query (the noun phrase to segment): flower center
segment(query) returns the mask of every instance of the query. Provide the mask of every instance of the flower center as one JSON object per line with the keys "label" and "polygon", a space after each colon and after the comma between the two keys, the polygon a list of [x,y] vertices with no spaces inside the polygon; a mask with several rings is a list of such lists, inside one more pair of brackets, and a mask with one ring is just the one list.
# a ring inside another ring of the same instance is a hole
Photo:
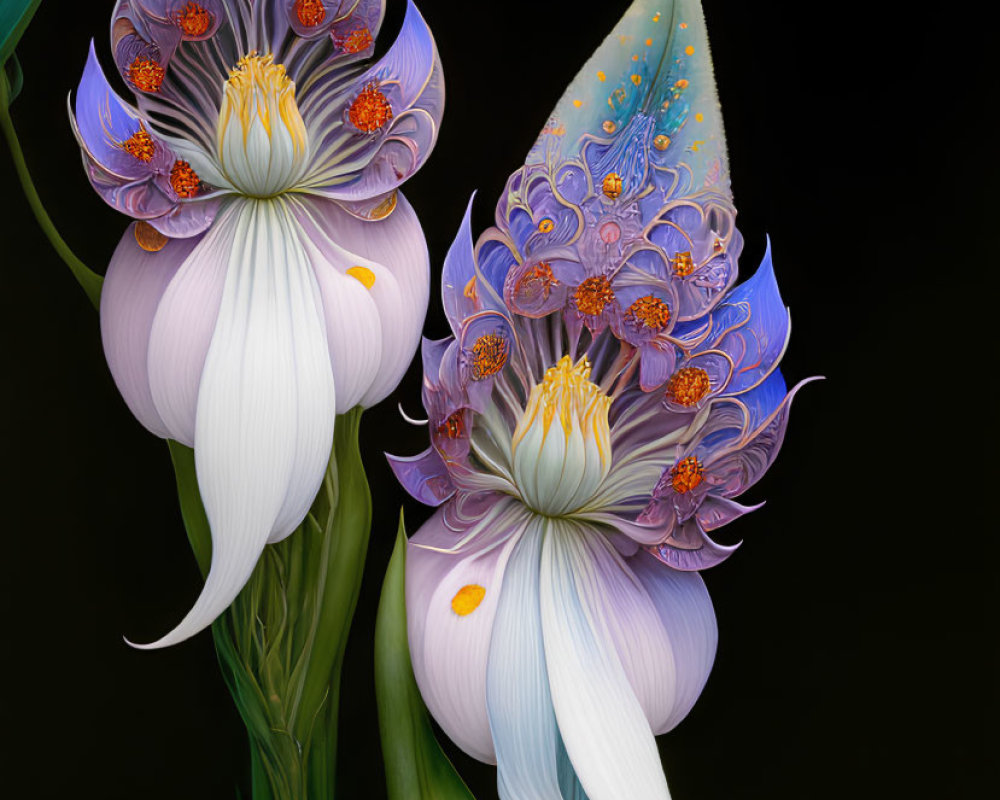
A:
{"label": "flower center", "polygon": [[374,41],[371,33],[367,27],[362,27],[355,30],[345,37],[336,41],[338,45],[343,52],[352,54],[360,52],[370,47]]}
{"label": "flower center", "polygon": [[626,319],[637,325],[641,325],[651,329],[658,330],[665,328],[670,319],[670,310],[664,302],[655,296],[649,295],[638,299],[631,304],[626,313]]}
{"label": "flower center", "polygon": [[694,269],[694,262],[690,251],[676,253],[670,260],[672,268],[677,276],[681,277],[685,277],[693,273]]}
{"label": "flower center", "polygon": [[599,315],[609,302],[614,301],[614,293],[607,277],[603,276],[595,276],[586,279],[578,286],[574,294],[574,301],[579,311],[584,314],[594,316]]}
{"label": "flower center", "polygon": [[597,385],[590,381],[590,365],[585,357],[575,364],[565,355],[556,365],[547,370],[541,383],[533,387],[524,412],[513,434],[512,443],[515,482],[525,503],[540,513],[552,516],[562,515],[580,509],[595,493],[611,468],[611,446],[608,416],[611,400]]}
{"label": "flower center", "polygon": [[156,150],[154,141],[140,121],[140,128],[130,137],[121,143],[122,149],[140,161],[147,163],[152,160]]}
{"label": "flower center", "polygon": [[613,200],[619,197],[623,188],[623,182],[621,177],[615,172],[610,172],[604,178],[602,184],[602,190],[605,196]]}
{"label": "flower center", "polygon": [[543,233],[547,233],[551,232],[554,228],[554,223],[552,219],[546,217],[541,220],[538,224],[537,228],[539,232]]}
{"label": "flower center", "polygon": [[315,27],[322,23],[326,16],[326,10],[321,0],[296,0],[295,7],[296,14],[300,23],[306,27]]}
{"label": "flower center", "polygon": [[472,380],[482,380],[496,374],[506,365],[509,354],[509,346],[506,338],[498,334],[490,333],[479,337],[473,345],[472,374]]}
{"label": "flower center", "polygon": [[200,186],[200,179],[195,171],[187,161],[178,160],[173,163],[170,174],[170,183],[176,194],[181,198],[192,198],[198,193]]}
{"label": "flower center", "polygon": [[348,117],[353,126],[366,133],[372,133],[382,128],[392,119],[393,115],[391,105],[385,96],[379,89],[377,83],[373,81],[365,86],[355,99],[349,108]]}
{"label": "flower center", "polygon": [[138,55],[128,68],[127,75],[128,81],[140,91],[154,93],[159,92],[165,76],[165,70],[158,62]]}
{"label": "flower center", "polygon": [[689,456],[676,463],[670,472],[672,488],[678,493],[683,494],[697,487],[703,480],[703,467],[696,456]]}
{"label": "flower center", "polygon": [[695,367],[684,367],[673,374],[669,381],[666,391],[667,397],[676,404],[686,407],[696,405],[711,389],[708,373],[703,369]]}
{"label": "flower center", "polygon": [[548,300],[552,287],[559,283],[555,278],[549,263],[543,261],[538,263],[524,273],[517,283],[516,289],[518,294],[534,299],[540,297],[544,300]]}
{"label": "flower center", "polygon": [[287,75],[283,65],[274,63],[272,54],[262,56],[252,53],[239,61],[225,85],[217,132],[219,159],[225,173],[236,188],[248,195],[258,197],[274,196],[292,187],[305,170],[308,150],[308,134],[295,99],[295,84]]}
{"label": "flower center", "polygon": [[203,7],[195,2],[189,2],[176,14],[176,22],[178,26],[185,35],[193,37],[203,36],[211,27],[213,20],[212,15]]}

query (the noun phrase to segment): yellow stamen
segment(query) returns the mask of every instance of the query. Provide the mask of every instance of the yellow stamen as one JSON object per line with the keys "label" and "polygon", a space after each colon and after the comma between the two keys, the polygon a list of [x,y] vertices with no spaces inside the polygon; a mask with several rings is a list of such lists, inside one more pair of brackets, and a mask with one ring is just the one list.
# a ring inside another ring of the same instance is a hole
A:
{"label": "yellow stamen", "polygon": [[649,295],[638,299],[630,305],[626,313],[626,319],[651,329],[659,330],[666,327],[670,319],[670,311],[668,306],[660,299],[652,295]]}
{"label": "yellow stamen", "polygon": [[326,16],[326,10],[321,0],[296,0],[295,6],[295,10],[300,23],[306,27],[315,27],[321,24],[324,20]]}
{"label": "yellow stamen", "polygon": [[619,197],[623,188],[623,183],[622,179],[617,173],[611,172],[604,177],[602,184],[602,190],[605,195],[612,200]]}
{"label": "yellow stamen", "polygon": [[574,294],[574,301],[579,311],[585,315],[596,316],[602,312],[608,303],[613,301],[615,296],[607,276],[595,276],[586,279],[578,286]]}
{"label": "yellow stamen", "polygon": [[670,379],[666,391],[667,398],[679,405],[687,407],[695,405],[707,395],[711,389],[709,374],[703,369],[696,367],[685,367],[678,370]]}
{"label": "yellow stamen", "polygon": [[253,53],[240,59],[225,84],[223,102],[220,110],[219,131],[224,133],[231,118],[234,114],[242,127],[244,146],[255,118],[259,120],[268,136],[272,137],[272,114],[276,113],[287,130],[296,156],[301,156],[306,150],[307,132],[295,99],[295,83],[287,76],[284,65],[275,63],[271,54],[261,56]]}
{"label": "yellow stamen", "polygon": [[185,35],[193,37],[203,36],[209,29],[214,21],[210,12],[196,2],[188,2],[176,15],[176,22],[178,26]]}
{"label": "yellow stamen", "polygon": [[187,161],[181,160],[176,160],[172,166],[170,176],[170,184],[178,196],[182,198],[192,198],[198,193],[200,186],[200,179],[196,172]]}
{"label": "yellow stamen", "polygon": [[137,159],[145,163],[150,162],[155,154],[156,150],[155,142],[145,128],[141,121],[139,129],[130,138],[120,143],[121,148]]}
{"label": "yellow stamen", "polygon": [[703,480],[703,467],[696,456],[688,456],[676,464],[670,471],[672,486],[676,492],[683,494],[697,487]]}
{"label": "yellow stamen", "polygon": [[165,77],[165,70],[158,62],[138,55],[126,70],[126,77],[139,91],[154,93],[159,92]]}
{"label": "yellow stamen", "polygon": [[391,121],[393,116],[391,105],[385,96],[379,89],[377,83],[373,81],[365,86],[352,103],[348,112],[348,117],[352,125],[366,133],[372,133],[379,130]]}
{"label": "yellow stamen", "polygon": [[473,345],[472,380],[483,380],[501,371],[507,362],[509,354],[509,346],[506,338],[499,334],[491,333],[479,337]]}
{"label": "yellow stamen", "polygon": [[375,274],[368,268],[361,266],[353,266],[346,271],[346,274],[358,280],[366,289],[370,290],[375,283],[376,279]]}

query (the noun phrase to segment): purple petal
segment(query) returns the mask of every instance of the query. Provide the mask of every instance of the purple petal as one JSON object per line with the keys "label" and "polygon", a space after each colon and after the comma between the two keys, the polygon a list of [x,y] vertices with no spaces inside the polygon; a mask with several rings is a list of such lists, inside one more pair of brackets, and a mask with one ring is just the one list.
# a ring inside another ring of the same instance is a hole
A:
{"label": "purple petal", "polygon": [[444,463],[434,448],[429,448],[420,455],[409,457],[402,457],[386,454],[387,459],[397,479],[408,493],[420,502],[430,506],[439,506],[454,494],[455,489]]}
{"label": "purple petal", "polygon": [[731,555],[740,545],[726,546],[718,544],[708,537],[695,519],[674,526],[671,536],[664,542],[647,548],[648,552],[673,569],[688,572],[703,570],[719,564]]}

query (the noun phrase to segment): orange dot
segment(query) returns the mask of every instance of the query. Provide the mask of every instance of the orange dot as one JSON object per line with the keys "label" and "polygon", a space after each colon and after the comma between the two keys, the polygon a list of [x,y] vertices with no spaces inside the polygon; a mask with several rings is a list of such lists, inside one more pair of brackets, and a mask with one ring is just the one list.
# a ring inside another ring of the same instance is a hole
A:
{"label": "orange dot", "polygon": [[393,117],[391,105],[383,93],[379,90],[377,82],[373,81],[365,86],[353,102],[348,112],[349,121],[358,129],[366,133],[372,133],[384,127]]}
{"label": "orange dot", "polygon": [[466,616],[474,611],[480,605],[486,594],[486,588],[477,584],[469,584],[461,588],[454,596],[451,602],[452,609],[457,616]]}
{"label": "orange dot", "polygon": [[685,22],[683,22],[678,26],[682,29],[686,29],[688,26],[689,25]]}
{"label": "orange dot", "polygon": [[573,100],[573,105],[578,108],[582,106],[582,101],[581,101],[577,99]]}
{"label": "orange dot", "polygon": [[700,123],[704,120],[704,116],[701,112],[697,112],[695,116],[695,120]]}
{"label": "orange dot", "polygon": [[647,38],[645,41],[646,46],[652,46],[653,42],[653,38]]}
{"label": "orange dot", "polygon": [[685,49],[685,51],[686,55],[690,56],[694,54],[695,50],[694,46],[688,45]]}
{"label": "orange dot", "polygon": [[602,71],[599,70],[597,73],[597,77],[599,81],[604,82],[606,79],[606,74]]}

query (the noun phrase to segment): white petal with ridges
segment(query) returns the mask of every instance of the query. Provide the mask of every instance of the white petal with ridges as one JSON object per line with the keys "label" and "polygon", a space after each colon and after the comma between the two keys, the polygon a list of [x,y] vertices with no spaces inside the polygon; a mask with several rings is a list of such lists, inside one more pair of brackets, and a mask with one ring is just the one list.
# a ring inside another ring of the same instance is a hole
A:
{"label": "white petal with ridges", "polygon": [[297,226],[282,201],[245,201],[236,204],[226,224],[233,227],[233,242],[219,314],[205,362],[198,397],[194,444],[199,486],[211,528],[213,544],[211,568],[200,597],[176,629],[145,648],[168,646],[186,639],[209,625],[234,599],[250,575],[267,541],[289,533],[304,517],[321,484],[332,445],[335,398],[318,287]]}
{"label": "white petal with ridges", "polygon": [[590,800],[616,800],[624,796],[634,800],[668,800],[669,794],[650,724],[628,678],[602,605],[602,593],[608,589],[594,560],[593,549],[601,544],[584,542],[584,537],[595,537],[601,534],[581,529],[579,525],[554,520],[546,537],[541,562],[540,605],[547,667],[554,709],[568,756],[582,786]]}

